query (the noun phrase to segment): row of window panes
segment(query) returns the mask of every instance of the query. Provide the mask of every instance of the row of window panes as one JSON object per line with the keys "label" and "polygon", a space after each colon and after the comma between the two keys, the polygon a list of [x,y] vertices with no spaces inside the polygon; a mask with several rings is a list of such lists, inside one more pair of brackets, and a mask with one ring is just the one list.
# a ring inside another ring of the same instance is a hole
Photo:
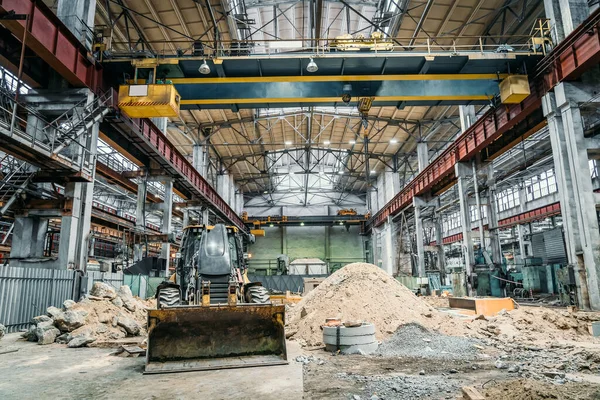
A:
{"label": "row of window panes", "polygon": [[498,211],[504,211],[516,207],[520,205],[519,193],[518,188],[509,188],[501,192],[496,195],[496,199],[497,203]]}
{"label": "row of window panes", "polygon": [[527,180],[524,182],[526,189],[527,201],[531,201],[548,195],[557,191],[557,187],[555,175],[553,169],[544,172]]}

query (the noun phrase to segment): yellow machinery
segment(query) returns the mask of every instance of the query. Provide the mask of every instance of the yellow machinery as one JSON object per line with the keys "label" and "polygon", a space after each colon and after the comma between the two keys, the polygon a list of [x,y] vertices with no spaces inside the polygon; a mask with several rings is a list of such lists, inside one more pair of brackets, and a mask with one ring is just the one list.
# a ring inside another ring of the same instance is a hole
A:
{"label": "yellow machinery", "polygon": [[[140,59],[141,60],[133,60],[132,64],[135,68],[135,72],[133,80],[119,87],[119,98],[118,105],[120,109],[132,118],[175,117],[179,116],[180,104],[180,96],[172,83],[167,80],[156,79],[158,64],[170,64],[177,63],[177,60]],[[137,78],[144,73],[147,79],[139,79]]]}
{"label": "yellow machinery", "polygon": [[393,44],[391,40],[384,37],[381,32],[373,32],[370,38],[366,38],[363,34],[359,34],[355,37],[349,34],[339,36],[334,39],[330,45],[333,50],[344,51],[389,51],[393,50]]}
{"label": "yellow machinery", "polygon": [[357,215],[357,211],[354,209],[339,209],[337,213],[338,216],[353,216]]}
{"label": "yellow machinery", "polygon": [[517,104],[521,102],[530,95],[530,88],[527,76],[525,75],[510,75],[503,80],[500,84],[500,92],[501,102],[504,104]]}
{"label": "yellow machinery", "polygon": [[148,340],[145,373],[158,373],[286,364],[287,359],[284,328],[285,320],[285,306],[272,304],[267,290],[258,283],[249,283],[246,273],[246,258],[243,252],[242,239],[235,228],[218,224],[214,226],[192,226],[184,229],[174,281],[165,281],[157,289],[157,309],[148,309]]}
{"label": "yellow machinery", "polygon": [[173,84],[145,84],[143,85],[123,85],[119,87],[119,108],[131,118],[172,117],[178,116],[180,108],[180,97]]}

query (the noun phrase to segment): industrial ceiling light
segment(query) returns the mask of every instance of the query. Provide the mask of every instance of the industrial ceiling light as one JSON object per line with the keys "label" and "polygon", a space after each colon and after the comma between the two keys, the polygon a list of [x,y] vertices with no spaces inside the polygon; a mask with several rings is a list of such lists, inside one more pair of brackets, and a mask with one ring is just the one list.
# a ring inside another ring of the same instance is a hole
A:
{"label": "industrial ceiling light", "polygon": [[302,223],[299,225],[304,226],[305,225],[304,222],[300,222]]}
{"label": "industrial ceiling light", "polygon": [[210,74],[211,71],[209,66],[206,61],[207,60],[203,60],[203,62],[199,68],[198,70],[201,74],[205,75]]}
{"label": "industrial ceiling light", "polygon": [[274,227],[274,224],[271,224],[268,226],[273,227]]}
{"label": "industrial ceiling light", "polygon": [[392,144],[396,144],[398,142],[397,139],[391,139],[390,142]]}
{"label": "industrial ceiling light", "polygon": [[356,144],[356,140],[351,140],[350,139],[349,144]]}
{"label": "industrial ceiling light", "polygon": [[270,193],[266,190],[262,193],[266,194]]}
{"label": "industrial ceiling light", "polygon": [[314,62],[313,58],[310,58],[310,60],[307,66],[307,71],[313,73],[318,71],[318,67],[316,63]]}
{"label": "industrial ceiling light", "polygon": [[377,172],[375,170],[371,170],[370,173],[370,174],[374,174]]}
{"label": "industrial ceiling light", "polygon": [[332,143],[328,140],[326,140],[325,142],[324,140],[324,145],[329,145]]}
{"label": "industrial ceiling light", "polygon": [[292,145],[292,142],[290,141],[285,141],[285,145]]}
{"label": "industrial ceiling light", "polygon": [[343,222],[341,221],[340,220],[339,225],[343,225]]}

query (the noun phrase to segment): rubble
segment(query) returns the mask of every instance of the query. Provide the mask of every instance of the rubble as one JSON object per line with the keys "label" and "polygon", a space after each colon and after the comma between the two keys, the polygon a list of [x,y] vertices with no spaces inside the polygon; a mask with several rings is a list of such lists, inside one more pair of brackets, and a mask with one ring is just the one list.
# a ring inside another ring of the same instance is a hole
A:
{"label": "rubble", "polygon": [[83,334],[72,338],[67,342],[67,346],[70,348],[76,348],[85,346],[95,341],[96,339],[90,336]]}
{"label": "rubble", "polygon": [[2,339],[4,337],[6,330],[5,326],[2,324],[0,324],[0,339]]}
{"label": "rubble", "polygon": [[85,297],[78,302],[70,300],[64,301],[62,309],[52,306],[47,308],[47,314],[32,318],[32,326],[21,336],[30,341],[36,341],[40,344],[60,343],[66,344],[71,348],[82,347],[99,340],[103,341],[124,338],[128,336],[146,335],[146,309],[154,306],[154,300],[143,301],[133,296],[129,287],[123,286],[117,291],[102,282],[95,282],[92,292],[96,294]]}
{"label": "rubble", "polygon": [[103,298],[113,299],[117,297],[117,293],[115,289],[111,286],[103,282],[95,282],[89,294],[94,297]]}
{"label": "rubble", "polygon": [[70,332],[86,324],[88,312],[84,310],[80,310],[76,311],[70,309],[65,312],[61,312],[61,313],[54,317],[54,325],[59,328],[61,332]]}

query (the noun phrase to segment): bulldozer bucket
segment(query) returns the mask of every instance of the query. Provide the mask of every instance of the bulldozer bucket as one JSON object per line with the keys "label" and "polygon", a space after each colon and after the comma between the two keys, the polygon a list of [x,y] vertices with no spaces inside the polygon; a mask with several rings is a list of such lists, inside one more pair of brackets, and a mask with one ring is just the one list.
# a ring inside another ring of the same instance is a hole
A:
{"label": "bulldozer bucket", "polygon": [[281,305],[268,305],[242,304],[234,306],[222,305],[208,306],[180,306],[148,310],[148,337],[145,373],[162,373],[287,364],[287,359],[284,328],[284,318],[285,308]]}

